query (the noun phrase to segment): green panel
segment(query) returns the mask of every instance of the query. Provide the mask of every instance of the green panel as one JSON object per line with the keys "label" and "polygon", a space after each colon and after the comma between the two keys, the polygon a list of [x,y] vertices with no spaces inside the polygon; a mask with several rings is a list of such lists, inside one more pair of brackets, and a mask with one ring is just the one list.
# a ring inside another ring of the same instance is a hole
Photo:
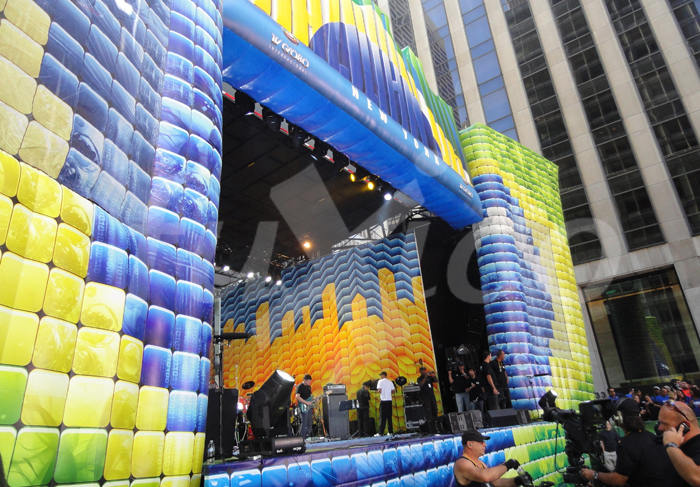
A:
{"label": "green panel", "polygon": [[0,366],[0,397],[3,399],[0,402],[0,424],[15,424],[20,418],[22,405],[28,376],[26,369],[18,367],[6,366]]}
{"label": "green panel", "polygon": [[90,482],[98,481],[102,476],[105,462],[108,433],[101,429],[67,429],[61,434],[61,438],[54,479],[59,483]]}
{"label": "green panel", "polygon": [[0,457],[2,457],[4,465],[10,465],[11,460],[14,448],[17,433],[14,427],[0,427]]}
{"label": "green panel", "polygon": [[19,432],[12,460],[10,464],[9,473],[7,477],[8,483],[11,487],[23,487],[33,485],[41,485],[48,484],[52,477],[59,440],[59,434],[58,429],[37,427],[25,427]]}

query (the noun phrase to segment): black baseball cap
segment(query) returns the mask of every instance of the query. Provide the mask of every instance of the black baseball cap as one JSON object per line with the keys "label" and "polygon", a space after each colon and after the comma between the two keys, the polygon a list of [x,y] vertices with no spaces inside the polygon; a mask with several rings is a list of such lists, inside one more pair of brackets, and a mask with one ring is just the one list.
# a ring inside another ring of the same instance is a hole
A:
{"label": "black baseball cap", "polygon": [[462,445],[466,444],[468,441],[483,442],[490,439],[490,437],[482,435],[480,432],[474,429],[471,429],[462,434]]}

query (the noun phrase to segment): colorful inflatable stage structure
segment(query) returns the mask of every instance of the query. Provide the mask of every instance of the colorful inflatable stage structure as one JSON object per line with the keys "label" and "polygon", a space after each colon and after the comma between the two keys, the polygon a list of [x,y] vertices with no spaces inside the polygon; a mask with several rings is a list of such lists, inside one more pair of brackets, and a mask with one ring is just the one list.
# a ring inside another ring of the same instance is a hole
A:
{"label": "colorful inflatable stage structure", "polygon": [[[591,380],[580,309],[557,193],[555,168],[526,149],[479,125],[458,134],[450,108],[428,88],[419,60],[408,50],[396,50],[385,15],[368,0],[39,0],[0,0],[0,353],[0,453],[10,487],[83,484],[116,487],[190,487],[201,483],[212,339],[214,265],[222,157],[222,84],[224,80],[392,185],[458,229],[474,224],[484,291],[490,346],[507,350],[513,397],[518,408],[532,409],[532,400],[550,385],[560,390],[567,407],[590,397]],[[382,370],[414,380],[419,359],[431,369],[435,361],[414,238],[406,234],[287,270],[278,290],[253,282],[226,291],[222,325],[256,334],[246,342],[235,343],[225,354],[226,385],[234,385],[232,366],[256,382],[275,368],[314,375],[317,383],[342,382],[352,391]],[[368,449],[361,458],[318,459],[327,486],[339,483],[325,474],[352,468],[348,478],[378,486],[418,479],[419,485],[437,485],[448,477],[458,444],[448,439],[380,449],[386,471],[379,477],[379,454]],[[557,444],[548,425],[538,425],[493,444],[493,459],[506,449],[542,477],[553,471]],[[229,464],[226,483],[233,487],[248,479]],[[523,377],[545,373],[531,387]],[[305,484],[309,486],[316,467],[310,462]],[[403,421],[398,407],[395,426]]]}

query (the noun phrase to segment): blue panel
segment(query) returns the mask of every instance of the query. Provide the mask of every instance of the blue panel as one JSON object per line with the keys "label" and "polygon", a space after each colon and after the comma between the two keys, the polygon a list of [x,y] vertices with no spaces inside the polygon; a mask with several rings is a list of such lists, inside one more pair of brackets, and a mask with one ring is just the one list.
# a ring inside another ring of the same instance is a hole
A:
{"label": "blue panel", "polygon": [[46,51],[77,76],[82,74],[84,51],[80,43],[72,37],[57,23],[53,22],[50,27]]}
{"label": "blue panel", "polygon": [[195,316],[200,316],[203,297],[201,286],[185,281],[179,281],[177,284],[176,299],[176,312],[180,314],[194,317]]}
{"label": "blue panel", "polygon": [[92,200],[111,214],[115,216],[119,215],[121,206],[124,200],[126,191],[124,186],[122,185],[110,175],[104,171],[99,174],[96,182],[91,191],[90,196]]}
{"label": "blue panel", "polygon": [[148,311],[148,306],[146,301],[132,294],[127,294],[126,299],[122,327],[122,332],[126,335],[128,335],[142,341],[144,340],[146,323]]}
{"label": "blue panel", "polygon": [[380,476],[384,474],[384,470],[383,455],[381,450],[376,450],[368,452],[368,464],[371,477]]}
{"label": "blue panel", "polygon": [[[135,35],[133,37],[126,28],[122,27],[120,44],[122,51],[137,70],[142,70],[144,59],[144,50],[141,44],[145,39],[145,26],[140,20],[137,24]],[[141,37],[140,41],[137,39]]]}
{"label": "blue panel", "polygon": [[88,53],[84,56],[83,64],[82,79],[94,89],[98,95],[108,100],[111,95],[112,76],[95,58],[92,54]]}
{"label": "blue panel", "polygon": [[100,170],[99,166],[73,148],[71,148],[65,162],[57,179],[61,183],[81,195],[89,195],[92,188],[97,180]]}
{"label": "blue panel", "polygon": [[171,75],[166,75],[163,82],[163,89],[162,94],[164,97],[168,97],[178,101],[189,107],[192,105],[193,95],[192,87],[186,82]]}
{"label": "blue panel", "polygon": [[157,120],[139,103],[136,107],[136,121],[135,126],[138,131],[140,131],[145,141],[152,146],[155,146],[157,142],[159,134],[159,126]]}
{"label": "blue panel", "polygon": [[173,331],[175,327],[175,315],[172,311],[156,306],[149,306],[145,332],[145,343],[169,349],[171,347]]}
{"label": "blue panel", "polygon": [[145,78],[141,78],[139,85],[139,101],[143,106],[153,117],[158,118],[160,117],[161,109],[161,98],[151,86]]}
{"label": "blue panel", "polygon": [[175,272],[177,259],[175,247],[168,244],[149,237],[148,240],[148,264],[149,268],[158,270],[170,276],[174,276]]}
{"label": "blue panel", "polygon": [[141,376],[141,383],[144,385],[166,388],[169,386],[169,381],[172,357],[171,351],[166,349],[151,345],[145,345],[144,352]]}
{"label": "blue panel", "polygon": [[154,90],[158,93],[162,92],[164,72],[155,62],[150,55],[145,55],[143,62],[142,75],[149,83]]}
{"label": "blue panel", "polygon": [[198,398],[196,393],[187,391],[173,390],[170,394],[168,406],[167,419],[167,429],[170,431],[192,431],[196,429],[197,417],[196,415]]}
{"label": "blue panel", "polygon": [[288,487],[290,484],[287,477],[287,468],[283,465],[273,466],[263,467],[262,472],[262,484],[267,487]]}
{"label": "blue panel", "polygon": [[342,484],[357,481],[357,472],[351,461],[349,456],[342,455],[332,457],[332,469],[334,477],[334,482],[337,484]]}
{"label": "blue panel", "polygon": [[200,352],[200,345],[202,322],[195,318],[187,316],[183,316],[177,315],[172,345],[173,349],[180,351],[196,354]]}
{"label": "blue panel", "polygon": [[108,122],[106,132],[107,137],[126,155],[130,155],[131,149],[131,144],[133,136],[133,126],[120,114],[113,108],[109,108]]}
{"label": "blue panel", "polygon": [[94,5],[94,15],[91,17],[94,23],[109,39],[113,44],[118,45],[121,37],[121,27],[114,15],[101,0],[95,0]]}
{"label": "blue panel", "polygon": [[131,160],[129,164],[128,183],[130,190],[134,195],[138,199],[145,204],[148,202],[149,195],[149,191],[151,187],[151,179],[148,174],[144,171],[134,162]]}
{"label": "blue panel", "polygon": [[126,289],[128,274],[128,258],[127,254],[124,250],[99,242],[94,242],[91,244],[90,257],[87,278],[87,282],[96,282],[122,289]]}
{"label": "blue panel", "polygon": [[313,480],[312,482],[311,468],[309,463],[304,461],[300,461],[295,463],[293,468],[288,471],[288,479],[289,485],[296,487],[314,487]]}
{"label": "blue panel", "polygon": [[130,95],[134,97],[138,96],[139,90],[140,74],[136,67],[132,63],[123,52],[118,55],[115,72],[115,78]]}
{"label": "blue panel", "polygon": [[165,73],[186,81],[191,84],[194,82],[194,65],[191,61],[175,53],[168,53],[165,68]]}
{"label": "blue panel", "polygon": [[144,301],[148,299],[149,289],[149,279],[147,265],[134,255],[129,255],[127,291],[128,292],[144,300]]}
{"label": "blue panel", "polygon": [[176,286],[176,281],[172,276],[156,270],[151,269],[149,272],[149,278],[150,282],[149,287],[149,292],[150,302],[154,305],[162,307],[171,310],[175,310]]}
{"label": "blue panel", "polygon": [[88,122],[94,126],[99,132],[104,132],[107,124],[109,106],[106,100],[99,96],[88,84],[84,82],[80,84],[78,92],[78,103],[76,107],[76,113],[84,118]]}
{"label": "blue panel", "polygon": [[[180,128],[166,122],[161,122],[159,126],[159,132],[157,144],[158,147],[179,155],[184,157],[186,155],[189,141],[189,136],[188,132]],[[156,175],[155,171],[158,166],[154,167],[154,175]],[[178,182],[182,182],[180,179]]]}
{"label": "blue panel", "polygon": [[170,385],[173,389],[184,390],[197,392],[200,384],[199,377],[199,371],[200,359],[198,355],[177,351],[173,355]]}
{"label": "blue panel", "polygon": [[57,96],[70,106],[75,107],[78,97],[77,97],[79,81],[75,74],[66,69],[58,60],[49,54],[45,54],[42,61],[39,77],[37,81],[45,86]]}
{"label": "blue panel", "polygon": [[71,2],[68,0],[56,0],[55,5],[51,12],[47,11],[54,22],[58,23],[72,38],[82,45],[86,43],[90,25],[90,19]]}
{"label": "blue panel", "polygon": [[222,474],[213,475],[209,476],[206,476],[205,479],[204,487],[238,487],[238,482],[234,485],[230,484],[228,475],[224,473]]}
{"label": "blue panel", "polygon": [[113,72],[115,65],[118,52],[116,47],[104,33],[100,30],[98,26],[93,24],[90,29],[86,45],[89,51],[102,66],[109,71]]}
{"label": "blue panel", "polygon": [[263,487],[261,480],[261,472],[257,469],[251,469],[237,472],[231,476],[231,487]]}
{"label": "blue panel", "polygon": [[209,362],[207,359],[203,359],[200,363],[200,376],[206,377],[206,382],[203,384],[200,383],[200,390],[204,390],[205,394],[199,394],[198,399],[197,407],[196,430],[198,432],[206,432],[206,421],[208,405],[208,398],[205,392],[208,392],[209,366]]}
{"label": "blue panel", "polygon": [[312,461],[311,466],[313,483],[314,487],[330,487],[334,485],[333,480],[333,473],[330,459],[323,458]]}
{"label": "blue panel", "polygon": [[136,120],[136,103],[135,99],[119,82],[115,80],[112,85],[112,95],[111,100],[112,106],[118,110],[130,124],[134,124]]}

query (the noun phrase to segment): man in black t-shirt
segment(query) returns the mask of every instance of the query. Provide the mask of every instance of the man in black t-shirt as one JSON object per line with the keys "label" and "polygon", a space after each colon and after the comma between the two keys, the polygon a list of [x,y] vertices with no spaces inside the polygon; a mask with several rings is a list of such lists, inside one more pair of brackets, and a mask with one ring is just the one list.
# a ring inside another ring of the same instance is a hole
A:
{"label": "man in black t-shirt", "polygon": [[497,350],[496,360],[491,362],[494,371],[495,381],[499,394],[499,406],[502,408],[511,408],[512,406],[508,384],[508,378],[504,361],[505,353],[503,350]]}
{"label": "man in black t-shirt", "polygon": [[465,367],[463,363],[458,363],[458,370],[454,372],[451,370],[448,371],[449,380],[452,385],[452,388],[455,394],[455,398],[458,412],[469,410],[469,391],[472,386],[471,381],[468,377],[465,371]]}
{"label": "man in black t-shirt", "polygon": [[604,484],[618,486],[626,484],[630,487],[667,487],[669,478],[673,473],[673,466],[667,456],[663,455],[663,446],[657,443],[655,435],[645,429],[644,423],[639,414],[639,408],[635,401],[627,398],[623,398],[630,408],[623,411],[623,421],[622,428],[625,433],[617,448],[617,461],[615,471],[610,473],[604,472],[595,472],[589,469],[581,469],[581,476],[590,481],[596,479]]}
{"label": "man in black t-shirt", "polygon": [[696,486],[700,485],[700,428],[696,417],[691,407],[681,402],[667,401],[661,408],[659,412],[659,430],[663,432],[663,441],[666,452],[671,461],[674,468],[674,474],[668,484],[671,487],[677,487]]}
{"label": "man in black t-shirt", "polygon": [[468,371],[469,380],[471,381],[472,387],[469,392],[470,408],[469,406],[468,410],[479,410],[483,413],[483,406],[482,395],[483,393],[479,378],[477,377],[476,372],[472,367]]}
{"label": "man in black t-shirt", "polygon": [[426,423],[420,429],[425,432],[436,433],[437,431],[435,420],[436,420],[438,412],[436,399],[434,393],[434,385],[437,381],[435,377],[427,372],[427,367],[420,367],[419,371],[420,375],[417,382],[419,386],[422,400],[426,416]]}
{"label": "man in black t-shirt", "polygon": [[499,410],[499,393],[493,369],[491,365],[491,353],[487,350],[482,353],[483,360],[480,367],[480,382],[484,395],[484,399],[488,410]]}
{"label": "man in black t-shirt", "polygon": [[599,433],[603,443],[604,464],[609,472],[613,472],[615,469],[617,457],[617,450],[620,439],[618,434],[611,426],[610,422],[606,420],[606,428]]}
{"label": "man in black t-shirt", "polygon": [[358,423],[358,430],[361,437],[370,436],[369,427],[370,392],[369,394],[370,386],[370,381],[363,383],[362,388],[358,390],[356,396],[359,407],[357,411]]}
{"label": "man in black t-shirt", "polygon": [[[308,374],[304,376],[303,381],[297,387],[296,398],[298,406],[299,406],[302,420],[300,436],[304,438],[307,438],[311,432],[314,404],[310,385],[312,381],[312,376]],[[303,409],[306,411],[301,411]]]}

